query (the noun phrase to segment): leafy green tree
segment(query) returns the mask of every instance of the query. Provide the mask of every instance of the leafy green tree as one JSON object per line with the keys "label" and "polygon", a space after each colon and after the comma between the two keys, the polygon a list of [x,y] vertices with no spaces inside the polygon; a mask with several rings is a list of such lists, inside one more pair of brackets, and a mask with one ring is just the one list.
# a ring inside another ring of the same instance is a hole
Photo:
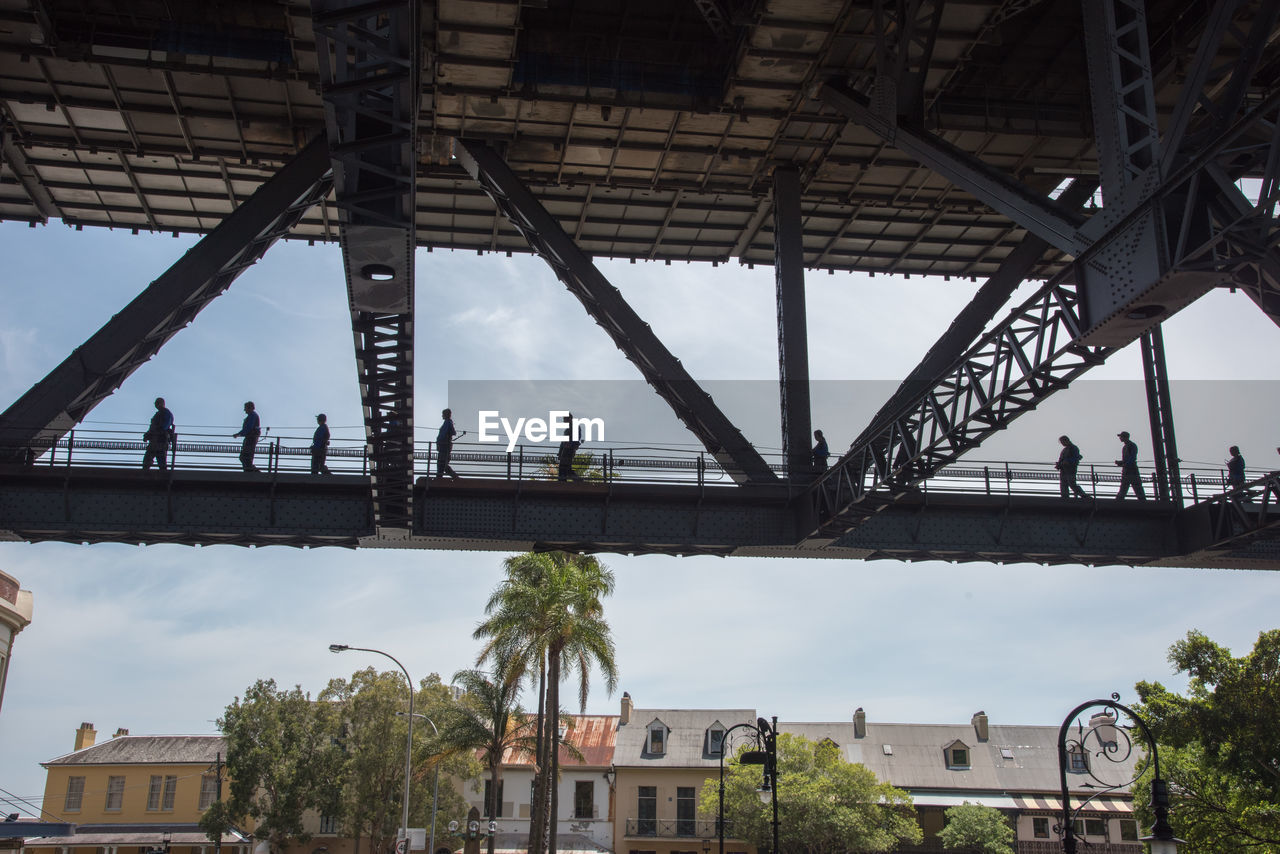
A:
{"label": "leafy green tree", "polygon": [[945,849],[961,849],[982,854],[1014,854],[1013,844],[1015,836],[1014,830],[1000,810],[966,802],[961,805],[948,808],[945,812],[946,824],[938,836]]}
{"label": "leafy green tree", "polygon": [[[918,843],[922,837],[909,794],[877,780],[873,772],[863,765],[844,761],[835,745],[815,742],[789,733],[780,733],[777,740],[778,762],[777,793],[780,825],[779,854],[844,854],[849,851],[870,852],[889,851],[902,843]],[[762,803],[756,789],[762,776],[758,765],[741,765],[734,756],[725,768],[725,819],[734,836],[764,850],[772,845],[771,804]],[[711,818],[717,816],[719,789],[717,778],[706,779],[700,797],[700,810]]]}
{"label": "leafy green tree", "polygon": [[541,854],[546,843],[554,851],[556,826],[548,817],[558,814],[556,803],[559,754],[559,687],[562,676],[577,674],[580,709],[585,710],[592,668],[599,667],[610,693],[616,688],[617,677],[614,646],[601,601],[614,590],[614,574],[594,557],[557,552],[517,555],[505,561],[507,576],[486,605],[487,618],[476,630],[475,637],[488,640],[477,660],[493,662],[512,683],[537,676],[538,694],[535,791],[530,834],[530,852]]}
{"label": "leafy green tree", "polygon": [[[1169,818],[1177,836],[1188,841],[1189,851],[1234,851],[1280,854],[1280,629],[1261,632],[1250,654],[1239,658],[1194,629],[1170,648],[1169,659],[1176,671],[1191,677],[1185,696],[1171,692],[1158,682],[1140,682],[1135,686],[1140,699],[1136,709],[1146,720],[1158,743],[1161,775],[1169,780],[1173,801]],[[1147,790],[1146,778],[1135,786],[1137,818],[1147,827],[1154,820],[1143,792]]]}
{"label": "leafy green tree", "polygon": [[[453,681],[465,691],[461,701],[452,708],[439,725],[441,744],[456,752],[478,750],[489,772],[491,784],[488,814],[497,817],[504,755],[510,750],[523,750],[532,753],[535,748],[534,722],[518,704],[519,685],[500,676],[494,677],[480,670],[464,670],[454,675]],[[488,853],[494,854],[495,840],[491,834],[488,838]]]}
{"label": "leafy green tree", "polygon": [[272,851],[279,852],[292,841],[306,841],[309,837],[303,827],[303,813],[312,809],[332,815],[338,802],[337,771],[340,760],[331,740],[335,720],[328,704],[316,704],[298,686],[291,690],[278,689],[274,680],[259,680],[245,691],[243,699],[237,697],[217,722],[227,741],[227,769],[230,780],[230,798],[211,807],[201,819],[201,827],[213,839],[229,826],[253,819],[255,836],[266,839]]}

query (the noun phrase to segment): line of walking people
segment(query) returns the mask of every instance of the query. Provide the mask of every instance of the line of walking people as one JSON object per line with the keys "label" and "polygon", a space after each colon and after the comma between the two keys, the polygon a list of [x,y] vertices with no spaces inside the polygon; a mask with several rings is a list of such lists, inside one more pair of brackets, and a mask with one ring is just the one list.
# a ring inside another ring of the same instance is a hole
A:
{"label": "line of walking people", "polygon": [[[142,466],[143,470],[149,470],[154,464],[159,471],[166,471],[171,450],[176,447],[176,428],[173,414],[162,397],[157,397],[154,402],[155,412],[151,417],[147,431],[142,435],[146,445]],[[254,463],[257,447],[263,433],[260,417],[253,401],[246,401],[243,405],[244,417],[241,428],[230,436],[242,439],[239,459],[245,473],[257,473],[261,471]],[[326,415],[322,413],[315,416],[317,424],[310,447],[311,466],[310,470],[313,475],[332,475],[326,463],[331,437]]]}
{"label": "line of walking people", "polygon": [[[1115,465],[1121,469],[1121,480],[1116,499],[1124,499],[1131,488],[1138,501],[1146,498],[1137,459],[1139,449],[1126,430],[1116,434],[1121,443],[1121,458],[1115,461]],[[1065,434],[1058,438],[1062,448],[1055,466],[1059,473],[1060,494],[1063,499],[1074,495],[1086,499],[1091,497],[1080,486],[1077,481],[1078,467],[1082,460],[1082,452]],[[1238,446],[1232,445],[1228,450],[1226,487],[1229,491],[1241,488],[1245,482],[1245,461]]]}

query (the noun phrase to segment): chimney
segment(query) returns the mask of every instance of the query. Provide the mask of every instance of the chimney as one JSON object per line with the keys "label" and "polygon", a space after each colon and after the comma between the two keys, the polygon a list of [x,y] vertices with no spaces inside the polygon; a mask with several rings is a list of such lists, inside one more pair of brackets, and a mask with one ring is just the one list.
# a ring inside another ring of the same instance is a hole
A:
{"label": "chimney", "polygon": [[96,739],[96,731],[92,722],[83,722],[80,726],[76,733],[74,750],[78,751],[93,746]]}
{"label": "chimney", "polygon": [[624,692],[621,701],[621,707],[619,725],[625,725],[629,723],[634,706],[631,698],[628,692]]}
{"label": "chimney", "polygon": [[864,738],[866,735],[866,717],[863,707],[858,707],[853,714],[854,734],[855,738]]}
{"label": "chimney", "polygon": [[112,737],[112,738],[116,738],[129,735],[129,730],[126,728],[118,728]]}
{"label": "chimney", "polygon": [[977,739],[980,741],[987,741],[989,737],[988,715],[984,711],[980,710],[973,715],[971,722],[974,727]]}

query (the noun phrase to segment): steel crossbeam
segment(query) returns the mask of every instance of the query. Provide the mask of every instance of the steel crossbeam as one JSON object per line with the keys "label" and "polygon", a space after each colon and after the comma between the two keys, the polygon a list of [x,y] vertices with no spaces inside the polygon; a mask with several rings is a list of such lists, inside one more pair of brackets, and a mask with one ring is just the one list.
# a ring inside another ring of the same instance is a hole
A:
{"label": "steel crossbeam", "polygon": [[872,98],[872,108],[887,120],[892,121],[901,115],[918,122],[923,119],[925,79],[936,41],[944,4],[941,0],[875,0],[873,11],[876,28],[876,60],[877,70]]}
{"label": "steel crossbeam", "polygon": [[1183,497],[1170,390],[1161,327],[1156,325],[1142,336],[1140,343],[1156,471],[1156,498],[1182,504]]}
{"label": "steel crossbeam", "polygon": [[867,98],[839,81],[828,80],[819,89],[820,99],[846,117],[858,123],[918,162],[928,167],[1029,231],[1065,253],[1079,255],[1088,245],[1088,240],[1078,232],[1086,218],[1031,190],[1019,181],[949,143],[940,137],[904,121],[890,121],[874,109]]}
{"label": "steel crossbeam", "polygon": [[687,427],[735,481],[768,482],[777,480],[770,467],[633,309],[492,148],[482,142],[461,139],[456,142],[458,161],[577,299]]}
{"label": "steel crossbeam", "polygon": [[52,371],[0,415],[0,459],[20,459],[29,452],[39,454],[56,442],[117,388],[231,283],[299,222],[308,209],[328,195],[332,182],[325,140],[317,138],[225,219]]}
{"label": "steel crossbeam", "polygon": [[412,521],[414,251],[415,247],[416,139],[419,69],[419,5],[415,2],[361,2],[357,0],[314,0],[312,8],[327,129],[335,176],[334,185],[355,345],[356,361],[371,459],[375,517],[381,530],[406,532]]}

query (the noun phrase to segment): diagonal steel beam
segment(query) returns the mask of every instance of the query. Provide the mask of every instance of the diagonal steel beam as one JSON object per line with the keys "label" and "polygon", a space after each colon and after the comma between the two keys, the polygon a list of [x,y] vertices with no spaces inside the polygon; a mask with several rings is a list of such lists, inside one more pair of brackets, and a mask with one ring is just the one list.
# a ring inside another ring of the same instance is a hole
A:
{"label": "diagonal steel beam", "polygon": [[780,378],[779,383],[783,452],[788,480],[807,483],[811,471],[810,444],[811,417],[802,218],[801,207],[801,187],[799,169],[793,166],[780,166],[775,169],[774,217],[775,275]]}
{"label": "diagonal steel beam", "polygon": [[902,121],[890,122],[872,108],[867,98],[845,85],[830,80],[821,86],[820,97],[825,103],[922,164],[928,167],[1059,250],[1072,255],[1079,255],[1089,243],[1078,231],[1086,219],[1037,193],[1010,176],[952,145],[936,135]]}
{"label": "diagonal steel beam", "polygon": [[410,0],[364,2],[349,0],[314,0],[312,10],[330,153],[333,159],[336,201],[355,347],[356,363],[372,466],[373,505],[376,523],[383,536],[407,536],[412,520],[413,444],[413,351],[416,166],[416,133],[419,69],[419,4]]}
{"label": "diagonal steel beam", "polygon": [[736,481],[769,482],[777,480],[771,468],[639,316],[495,151],[482,142],[459,139],[456,152],[457,159],[578,300],[688,428]]}
{"label": "diagonal steel beam", "polygon": [[[853,445],[858,445],[882,429],[886,422],[900,416],[904,407],[910,407],[919,396],[935,385],[982,333],[986,326],[1006,304],[1016,289],[1027,277],[1050,247],[1043,239],[1029,234],[1006,258],[999,270],[982,285],[974,296],[872,419]],[[1076,179],[1059,197],[1059,203],[1071,209],[1078,208],[1090,199],[1097,187],[1097,181]]]}
{"label": "diagonal steel beam", "polygon": [[132,372],[157,353],[168,339],[185,326],[213,299],[225,291],[240,273],[258,260],[275,241],[289,232],[312,205],[324,199],[331,189],[330,164],[325,140],[317,138],[166,271],[51,372],[0,415],[0,459],[21,457],[29,450],[37,454],[48,448],[123,383]]}

